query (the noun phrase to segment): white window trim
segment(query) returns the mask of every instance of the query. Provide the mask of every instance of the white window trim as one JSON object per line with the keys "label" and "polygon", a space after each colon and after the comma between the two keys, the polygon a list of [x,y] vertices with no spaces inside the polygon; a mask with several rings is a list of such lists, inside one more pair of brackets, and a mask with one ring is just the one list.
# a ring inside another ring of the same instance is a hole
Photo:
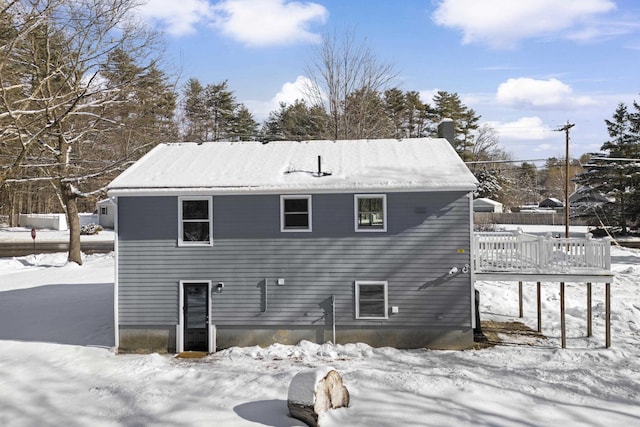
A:
{"label": "white window trim", "polygon": [[[354,228],[355,232],[387,232],[387,201],[386,194],[354,194]],[[364,199],[367,198],[381,198],[383,203],[383,224],[382,228],[376,228],[360,227],[358,223],[359,213],[359,199]]]}
{"label": "white window trim", "polygon": [[[356,319],[365,320],[384,320],[389,318],[388,309],[388,281],[355,281],[355,315]],[[360,317],[360,285],[384,285],[384,317]]]}
{"label": "white window trim", "polygon": [[[212,197],[204,197],[180,196],[178,199],[178,246],[181,247],[206,246],[213,246],[213,220]],[[198,241],[196,242],[183,240],[183,234],[182,201],[196,201],[198,200],[206,200],[208,203],[209,219],[208,217],[209,227],[209,241]]]}
{"label": "white window trim", "polygon": [[[280,232],[312,232],[312,195],[280,195]],[[292,199],[306,199],[308,204],[308,228],[285,228],[285,200],[289,200]]]}

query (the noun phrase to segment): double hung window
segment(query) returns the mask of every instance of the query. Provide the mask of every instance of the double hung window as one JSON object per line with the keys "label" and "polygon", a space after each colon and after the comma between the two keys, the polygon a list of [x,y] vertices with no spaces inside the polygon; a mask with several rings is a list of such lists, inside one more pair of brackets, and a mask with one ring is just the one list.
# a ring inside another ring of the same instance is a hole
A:
{"label": "double hung window", "polygon": [[360,232],[385,232],[387,227],[386,202],[386,195],[378,195],[365,194],[361,195],[355,195],[354,200],[355,231]]}
{"label": "double hung window", "polygon": [[179,246],[194,246],[192,245],[208,246],[212,245],[212,228],[213,223],[212,216],[212,201],[211,197],[179,197]]}
{"label": "double hung window", "polygon": [[312,200],[310,195],[297,195],[295,196],[281,196],[281,231],[286,232],[308,232],[312,231]]}

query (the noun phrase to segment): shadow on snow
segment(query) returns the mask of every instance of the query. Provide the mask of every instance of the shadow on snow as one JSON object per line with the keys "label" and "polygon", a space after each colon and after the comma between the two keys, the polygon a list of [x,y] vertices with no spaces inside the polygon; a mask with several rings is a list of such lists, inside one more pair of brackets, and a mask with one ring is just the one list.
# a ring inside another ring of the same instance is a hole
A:
{"label": "shadow on snow", "polygon": [[74,345],[110,347],[114,346],[114,305],[113,283],[104,283],[100,284],[65,284],[49,285],[31,288],[0,292],[0,340],[33,341]]}

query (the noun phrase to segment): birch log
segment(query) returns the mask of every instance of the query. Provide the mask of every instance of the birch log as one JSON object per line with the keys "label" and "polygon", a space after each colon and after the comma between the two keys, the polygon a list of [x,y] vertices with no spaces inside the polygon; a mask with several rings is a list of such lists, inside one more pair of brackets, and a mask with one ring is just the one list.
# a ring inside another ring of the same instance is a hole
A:
{"label": "birch log", "polygon": [[305,422],[308,426],[318,427],[320,417],[329,410],[349,406],[349,392],[343,384],[340,374],[332,367],[326,366],[304,370],[295,375],[291,382],[288,393],[288,407],[290,415]]}

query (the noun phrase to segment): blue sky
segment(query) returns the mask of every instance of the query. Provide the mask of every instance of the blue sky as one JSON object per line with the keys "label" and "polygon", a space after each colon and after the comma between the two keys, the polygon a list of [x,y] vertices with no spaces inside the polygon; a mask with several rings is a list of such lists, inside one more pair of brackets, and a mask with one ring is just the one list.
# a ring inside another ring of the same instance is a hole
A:
{"label": "blue sky", "polygon": [[368,44],[379,59],[393,64],[398,73],[395,87],[420,92],[425,103],[438,90],[458,93],[465,104],[482,116],[481,122],[491,124],[498,133],[501,145],[517,159],[533,159],[564,156],[565,134],[555,131],[569,121],[576,125],[571,130],[571,156],[576,157],[585,152],[596,151],[608,137],[604,120],[610,118],[621,101],[629,105],[640,97],[640,2],[636,0],[328,0],[302,1],[273,0],[151,0],[139,10],[144,21],[166,34],[166,62],[179,70],[182,78],[196,77],[204,84],[228,80],[229,86],[260,122],[282,101],[291,102],[301,95],[298,90],[304,78],[305,68],[324,33],[351,31]]}

